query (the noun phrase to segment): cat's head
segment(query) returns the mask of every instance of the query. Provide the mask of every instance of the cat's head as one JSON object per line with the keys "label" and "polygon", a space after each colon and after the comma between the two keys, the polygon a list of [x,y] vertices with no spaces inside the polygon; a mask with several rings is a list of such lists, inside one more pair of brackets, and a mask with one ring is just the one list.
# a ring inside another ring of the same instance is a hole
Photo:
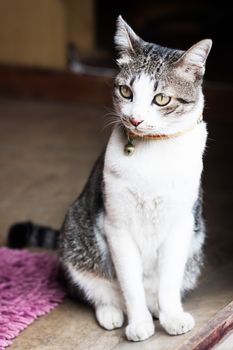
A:
{"label": "cat's head", "polygon": [[117,22],[117,29],[115,37],[115,42],[118,53],[118,58],[117,63],[119,67],[119,72],[115,79],[113,98],[115,109],[122,122],[126,128],[141,136],[151,134],[169,134],[185,130],[195,123],[202,113],[203,107],[202,81],[205,69],[205,63],[211,48],[212,42],[209,38],[199,42],[186,51],[163,47],[159,45],[146,42],[139,37],[123,19],[119,16]]}

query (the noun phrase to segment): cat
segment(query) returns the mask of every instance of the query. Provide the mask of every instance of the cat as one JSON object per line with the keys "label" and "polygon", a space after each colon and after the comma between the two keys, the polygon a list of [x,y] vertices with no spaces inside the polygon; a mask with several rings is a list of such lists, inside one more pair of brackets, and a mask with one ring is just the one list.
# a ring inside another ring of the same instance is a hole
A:
{"label": "cat", "polygon": [[122,327],[126,317],[127,321],[125,332],[128,341],[142,341],[152,336],[155,332],[153,318],[158,318],[163,328],[171,335],[183,334],[191,330],[195,324],[192,315],[182,309],[182,298],[185,293],[195,287],[203,264],[203,246],[205,234],[205,226],[202,214],[202,200],[201,177],[203,166],[203,157],[207,136],[206,124],[202,119],[204,100],[202,89],[202,82],[205,69],[205,63],[212,44],[210,39],[202,40],[186,51],[168,48],[146,42],[140,38],[120,15],[117,20],[115,40],[118,57],[117,62],[119,70],[115,78],[113,93],[113,103],[116,114],[116,122],[106,147],[95,164],[83,191],[76,201],[69,207],[59,238],[59,257],[67,279],[67,288],[90,303],[94,308],[97,321],[103,328],[110,330]]}

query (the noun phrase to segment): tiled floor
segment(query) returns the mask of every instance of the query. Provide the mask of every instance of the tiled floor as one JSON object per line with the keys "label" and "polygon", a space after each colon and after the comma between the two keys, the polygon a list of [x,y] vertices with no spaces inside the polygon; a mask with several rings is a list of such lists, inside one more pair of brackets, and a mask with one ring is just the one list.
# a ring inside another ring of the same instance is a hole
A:
{"label": "tiled floor", "polygon": [[[10,224],[17,221],[30,219],[38,223],[59,227],[61,224],[68,205],[72,202],[81,190],[96,157],[107,140],[108,132],[102,128],[107,118],[102,117],[108,112],[103,108],[92,106],[70,105],[55,103],[9,100],[2,99],[0,103],[0,219],[0,243],[4,244],[7,230]],[[169,337],[158,325],[156,335],[147,341],[139,344],[130,343],[125,340],[123,329],[111,332],[105,331],[97,325],[91,310],[75,302],[67,300],[50,314],[37,320],[16,339],[10,349],[26,350],[31,349],[45,350],[108,349],[173,350],[187,338],[191,336],[211,317],[221,308],[233,299],[232,257],[233,253],[233,217],[232,213],[233,189],[231,160],[233,122],[210,120],[210,137],[206,157],[206,169],[204,179],[206,211],[208,226],[208,258],[200,286],[186,299],[185,308],[194,314],[197,324],[195,329],[188,334],[176,337]]]}

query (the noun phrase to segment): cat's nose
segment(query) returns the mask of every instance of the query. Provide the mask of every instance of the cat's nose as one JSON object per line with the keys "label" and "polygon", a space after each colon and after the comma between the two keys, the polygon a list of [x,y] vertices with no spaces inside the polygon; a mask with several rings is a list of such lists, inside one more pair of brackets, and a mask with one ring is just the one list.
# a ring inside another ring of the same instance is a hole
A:
{"label": "cat's nose", "polygon": [[143,120],[134,118],[132,117],[130,117],[129,120],[132,125],[136,127],[143,122]]}

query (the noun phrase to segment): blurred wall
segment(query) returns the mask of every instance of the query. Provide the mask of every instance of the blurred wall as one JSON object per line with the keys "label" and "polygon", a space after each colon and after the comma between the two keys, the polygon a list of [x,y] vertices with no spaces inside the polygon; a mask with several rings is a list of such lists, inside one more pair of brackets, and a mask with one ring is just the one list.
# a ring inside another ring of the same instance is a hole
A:
{"label": "blurred wall", "polygon": [[94,0],[63,0],[66,5],[67,15],[67,38],[68,42],[73,42],[77,47],[79,51],[84,56],[91,54],[95,48],[95,11]]}
{"label": "blurred wall", "polygon": [[65,20],[66,22],[64,1],[58,0],[0,0],[0,63],[17,64],[59,68],[65,67],[66,57],[66,39]]}
{"label": "blurred wall", "polygon": [[0,0],[0,63],[33,66],[56,68],[66,68],[66,53],[67,43],[71,42],[75,44],[82,56],[87,56],[92,54],[95,49],[95,23],[94,0]]}

